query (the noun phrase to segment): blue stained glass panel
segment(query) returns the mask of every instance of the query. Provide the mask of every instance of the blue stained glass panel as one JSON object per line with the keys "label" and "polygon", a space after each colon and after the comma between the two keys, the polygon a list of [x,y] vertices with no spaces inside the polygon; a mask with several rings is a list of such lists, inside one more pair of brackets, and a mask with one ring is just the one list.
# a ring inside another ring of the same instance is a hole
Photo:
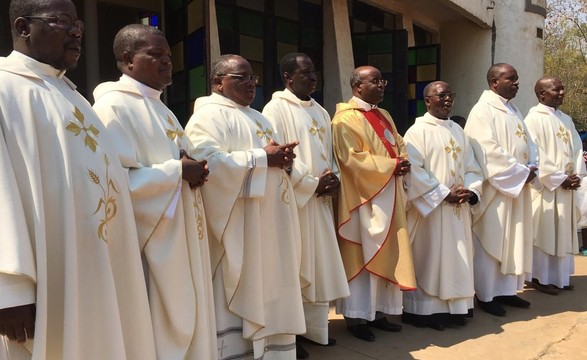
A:
{"label": "blue stained glass panel", "polygon": [[206,50],[205,49],[204,29],[202,28],[188,36],[185,41],[187,59],[186,57],[187,68],[190,69],[196,66],[202,65],[204,63]]}

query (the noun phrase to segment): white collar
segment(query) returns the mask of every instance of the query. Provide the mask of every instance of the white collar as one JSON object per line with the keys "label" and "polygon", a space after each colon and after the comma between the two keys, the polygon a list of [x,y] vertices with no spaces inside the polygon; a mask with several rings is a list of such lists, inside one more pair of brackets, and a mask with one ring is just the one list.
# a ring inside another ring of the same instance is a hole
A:
{"label": "white collar", "polygon": [[148,98],[160,99],[162,91],[152,88],[123,73],[119,80],[123,83],[134,85],[141,95]]}

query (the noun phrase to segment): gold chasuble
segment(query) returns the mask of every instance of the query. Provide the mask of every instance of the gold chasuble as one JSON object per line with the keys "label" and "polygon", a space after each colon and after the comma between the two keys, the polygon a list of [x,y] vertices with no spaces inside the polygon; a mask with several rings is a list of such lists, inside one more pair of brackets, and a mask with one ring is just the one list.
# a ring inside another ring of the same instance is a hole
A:
{"label": "gold chasuble", "polygon": [[[341,179],[341,192],[338,203],[338,234],[339,244],[348,282],[352,280],[364,270],[398,286],[404,290],[416,289],[416,284],[404,206],[405,196],[401,179],[397,179],[393,174],[399,163],[397,155],[407,157],[403,140],[398,134],[389,113],[382,109],[377,109],[366,112],[351,99],[350,103],[339,103],[333,122],[333,142]],[[382,199],[386,201],[377,202]]]}

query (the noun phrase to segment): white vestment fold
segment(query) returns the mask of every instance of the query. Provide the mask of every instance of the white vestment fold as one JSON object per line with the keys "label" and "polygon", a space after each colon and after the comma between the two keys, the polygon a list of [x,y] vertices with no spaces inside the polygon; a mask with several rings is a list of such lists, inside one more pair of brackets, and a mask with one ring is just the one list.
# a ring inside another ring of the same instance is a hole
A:
{"label": "white vestment fold", "polygon": [[[305,330],[300,282],[308,282],[300,278],[301,243],[296,201],[293,187],[285,170],[268,166],[264,148],[274,136],[274,131],[264,116],[247,106],[241,106],[219,94],[215,94],[196,100],[194,113],[186,127],[186,133],[194,145],[192,157],[208,160],[210,172],[209,180],[202,190],[208,225],[211,256],[214,275],[218,339],[222,359],[243,355],[243,349],[253,350],[255,359],[263,356],[268,359],[295,358],[295,334],[303,334]],[[237,333],[241,336],[225,337],[231,333]],[[245,341],[243,347],[237,343]]]}
{"label": "white vestment fold", "polygon": [[[505,295],[514,295],[521,287],[511,287],[504,293],[484,285],[491,283],[500,283],[498,279],[488,279],[495,274],[505,277],[509,275],[524,278],[526,274],[531,272],[532,252],[532,225],[531,202],[529,185],[525,184],[529,171],[525,165],[536,162],[533,145],[518,109],[512,104],[506,105],[505,100],[491,90],[485,90],[469,115],[464,131],[470,138],[471,145],[485,178],[482,190],[483,198],[479,205],[479,211],[473,215],[473,234],[479,241],[482,251],[495,260],[487,263],[498,265],[497,271],[480,265],[475,259],[476,294],[481,301],[490,301],[494,296]],[[523,281],[516,281],[511,282],[523,286]],[[487,276],[487,281],[476,281]]]}
{"label": "white vestment fold", "polygon": [[[534,254],[538,257],[553,257],[552,261],[544,259],[533,262],[533,277],[538,279],[542,284],[551,284],[561,287],[569,285],[570,268],[567,263],[578,250],[577,223],[580,217],[580,211],[577,207],[576,195],[575,191],[563,189],[560,185],[567,176],[574,174],[584,177],[586,173],[583,155],[582,142],[571,118],[559,110],[539,104],[530,109],[525,122],[533,142],[537,145],[539,158],[539,179],[542,185],[540,189],[531,189],[534,225]],[[566,280],[561,282],[561,277]]]}
{"label": "white vestment fold", "polygon": [[191,143],[174,115],[159,99],[160,93],[123,74],[119,81],[100,84],[94,92],[94,109],[112,136],[116,138],[116,148],[122,164],[129,171],[131,194],[140,242],[146,261],[146,271],[148,275],[149,297],[158,359],[216,359],[217,352],[210,259],[203,204],[199,189],[192,190],[187,182],[182,180],[182,168],[178,150],[191,151]]}
{"label": "white vestment fold", "polygon": [[[474,295],[473,260],[473,246],[471,230],[471,211],[469,203],[453,204],[444,201],[444,197],[433,199],[429,195],[440,189],[467,188],[480,196],[483,175],[471,149],[468,140],[460,126],[450,120],[441,120],[427,113],[424,116],[417,118],[414,125],[408,129],[404,137],[412,170],[404,178],[409,209],[407,213],[408,225],[411,239],[417,283],[420,291],[416,293],[404,292],[404,311],[415,314],[428,315],[437,312],[466,313]],[[423,210],[419,206],[419,202],[427,203]],[[445,306],[430,304],[437,301]],[[429,213],[428,208],[434,208]]]}
{"label": "white vestment fold", "polygon": [[[263,112],[282,141],[289,142],[297,140],[301,142],[294,150],[297,156],[295,160],[291,177],[296,197],[302,240],[302,261],[301,269],[302,277],[310,282],[301,290],[305,304],[307,332],[306,337],[323,344],[328,344],[328,302],[348,296],[349,290],[337,242],[331,196],[318,197],[315,193],[320,175],[326,170],[337,172],[333,158],[330,118],[327,112],[314,100],[302,101],[287,89],[274,93],[271,101],[264,107]],[[325,319],[323,325],[315,319]],[[312,307],[312,302],[318,306]]]}
{"label": "white vestment fold", "polygon": [[[155,352],[151,321],[126,173],[121,166],[113,146],[112,139],[86,100],[75,90],[75,86],[60,71],[14,51],[9,57],[0,60],[0,108],[2,189],[0,200],[14,215],[0,218],[0,227],[11,236],[2,236],[0,243],[0,294],[11,292],[20,285],[29,289],[12,298],[12,306],[31,303],[30,290],[34,293],[33,301],[36,305],[35,337],[32,346],[31,359],[155,359]],[[6,357],[31,349],[30,344],[22,345],[8,341]],[[4,286],[8,274],[10,289]]]}

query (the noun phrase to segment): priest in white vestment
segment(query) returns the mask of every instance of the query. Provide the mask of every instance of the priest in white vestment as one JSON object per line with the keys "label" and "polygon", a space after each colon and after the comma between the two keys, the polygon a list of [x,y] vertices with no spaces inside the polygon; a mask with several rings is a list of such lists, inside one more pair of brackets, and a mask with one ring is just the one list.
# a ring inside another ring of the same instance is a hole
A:
{"label": "priest in white vestment", "polygon": [[404,292],[402,321],[422,327],[427,326],[442,331],[451,324],[466,325],[465,316],[473,306],[474,287],[473,270],[473,246],[471,230],[471,205],[477,204],[480,198],[483,175],[461,126],[449,119],[455,95],[449,84],[438,80],[429,84],[423,90],[427,113],[416,119],[415,124],[409,128],[404,137],[412,170],[404,178],[409,208],[407,217],[418,287],[416,291]]}
{"label": "priest in white vestment", "polygon": [[484,91],[479,100],[470,113],[465,126],[465,132],[469,137],[476,158],[483,171],[485,179],[482,190],[483,197],[479,211],[473,215],[473,230],[475,250],[474,266],[477,303],[482,310],[497,316],[505,316],[506,310],[500,305],[504,304],[522,308],[529,307],[530,303],[516,295],[518,290],[523,290],[525,275],[531,273],[532,265],[532,222],[530,190],[528,183],[536,177],[536,167],[535,150],[519,110],[511,101],[515,96],[519,87],[517,71],[509,64],[499,63],[490,67],[487,74],[487,81],[490,89]]}
{"label": "priest in white vestment", "polygon": [[[287,142],[299,140],[301,144],[295,148],[296,158],[290,176],[295,192],[302,237],[302,275],[310,283],[302,289],[307,331],[303,337],[324,345],[333,344],[334,340],[328,338],[328,320],[329,302],[350,295],[336,237],[331,195],[336,195],[339,189],[339,182],[335,162],[333,158],[330,118],[326,110],[309,96],[316,90],[316,77],[312,60],[304,53],[289,53],[282,59],[280,67],[286,89],[274,93],[271,101],[263,108],[263,113],[272,124],[280,139]],[[298,359],[301,348],[298,342]]]}
{"label": "priest in white vestment", "polygon": [[384,314],[402,314],[402,290],[414,290],[416,285],[404,207],[405,199],[402,177],[411,170],[402,137],[398,134],[392,119],[388,112],[376,106],[382,101],[386,84],[379,70],[369,65],[354,69],[350,82],[354,97],[347,103],[339,103],[332,124],[334,151],[341,178],[341,189],[338,201],[338,230],[339,244],[351,296],[337,301],[337,312],[345,316],[348,330],[357,338],[367,341],[375,341],[375,336],[369,328],[373,327],[386,331],[401,331],[401,325],[389,322]]}
{"label": "priest in white vestment", "polygon": [[119,81],[102,83],[94,90],[95,110],[111,135],[115,137],[121,163],[129,172],[131,193],[141,248],[144,254],[157,356],[161,359],[216,359],[217,351],[210,261],[203,203],[198,186],[204,185],[208,171],[205,163],[190,159],[187,154],[191,151],[191,144],[175,116],[160,99],[162,90],[171,83],[172,69],[169,46],[162,32],[154,27],[133,23],[121,29],[114,39],[114,55],[122,75]]}
{"label": "priest in white vestment", "polygon": [[0,227],[2,231],[0,246],[0,335],[0,359],[93,359],[98,360],[155,359],[154,339],[126,173],[120,164],[109,135],[87,101],[75,89],[75,85],[64,76],[65,71],[76,66],[81,50],[82,24],[78,21],[74,4],[68,0],[30,1],[13,0],[10,5],[14,50],[8,57],[0,59],[0,179]]}
{"label": "priest in white vestment", "polygon": [[585,175],[585,163],[583,157],[582,142],[573,122],[569,116],[557,109],[564,101],[565,88],[558,77],[544,77],[536,82],[535,91],[539,104],[531,108],[525,120],[530,136],[537,146],[539,159],[538,176],[541,185],[540,189],[532,189],[532,197],[534,228],[533,262],[531,281],[538,290],[551,294],[557,294],[560,289],[571,289],[570,276],[574,271],[574,255],[578,252],[577,224],[580,214],[575,197],[575,190],[580,187],[581,180]]}
{"label": "priest in white vestment", "polygon": [[248,61],[237,55],[224,55],[213,61],[211,73],[213,94],[196,100],[194,113],[186,126],[186,133],[194,145],[192,157],[207,160],[210,171],[209,180],[202,188],[208,226],[213,275],[219,358],[292,359],[296,358],[295,335],[305,333],[304,315],[300,287],[308,281],[300,278],[301,241],[295,194],[286,169],[290,171],[295,155],[292,151],[298,142],[277,145],[273,128],[263,115],[249,106],[254,99],[257,80]]}

